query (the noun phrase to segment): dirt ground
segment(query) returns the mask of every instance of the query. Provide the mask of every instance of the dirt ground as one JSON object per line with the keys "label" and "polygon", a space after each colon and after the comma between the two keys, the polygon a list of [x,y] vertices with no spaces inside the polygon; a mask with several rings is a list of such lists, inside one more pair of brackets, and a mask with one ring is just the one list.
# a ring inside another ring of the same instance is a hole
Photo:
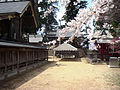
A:
{"label": "dirt ground", "polygon": [[120,90],[120,68],[108,68],[108,66],[104,63],[102,63],[94,65],[86,63],[83,61],[81,62],[80,60],[76,61],[72,60],[68,61],[57,61],[60,59],[56,59],[55,58],[53,62],[51,58],[51,61],[47,64],[41,67],[38,67],[34,69],[20,74],[2,82],[2,83],[0,86],[1,89],[0,90]]}

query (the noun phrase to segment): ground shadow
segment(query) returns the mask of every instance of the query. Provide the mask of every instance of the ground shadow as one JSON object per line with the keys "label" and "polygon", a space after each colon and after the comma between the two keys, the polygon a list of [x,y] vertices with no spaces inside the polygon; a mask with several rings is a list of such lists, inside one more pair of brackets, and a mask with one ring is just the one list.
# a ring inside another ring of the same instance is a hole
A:
{"label": "ground shadow", "polygon": [[92,64],[93,65],[108,65],[108,62],[107,61],[103,61],[99,58],[95,59],[97,58],[90,58],[86,59],[88,63]]}
{"label": "ground shadow", "polygon": [[67,61],[70,62],[68,61],[73,62],[81,62],[81,58],[63,58],[59,61]]}
{"label": "ground shadow", "polygon": [[56,66],[57,65],[55,61],[48,61],[46,64],[39,66],[29,70],[23,72],[19,74],[13,76],[9,78],[8,78],[5,80],[0,81],[0,90],[13,90],[19,87],[25,83],[26,82],[30,80],[38,75],[50,67]]}

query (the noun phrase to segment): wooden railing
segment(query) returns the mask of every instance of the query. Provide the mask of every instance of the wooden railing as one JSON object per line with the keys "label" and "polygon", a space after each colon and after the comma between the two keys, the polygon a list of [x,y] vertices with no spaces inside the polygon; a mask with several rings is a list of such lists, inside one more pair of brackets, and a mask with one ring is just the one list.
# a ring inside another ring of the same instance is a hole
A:
{"label": "wooden railing", "polygon": [[44,61],[47,61],[48,59],[48,51],[47,49],[43,47],[39,47],[28,45],[18,44],[12,43],[0,42],[0,75],[4,76],[5,79],[9,74],[9,72],[14,72],[15,70],[18,74],[22,68],[26,69],[31,66],[33,65],[33,66],[40,63]]}

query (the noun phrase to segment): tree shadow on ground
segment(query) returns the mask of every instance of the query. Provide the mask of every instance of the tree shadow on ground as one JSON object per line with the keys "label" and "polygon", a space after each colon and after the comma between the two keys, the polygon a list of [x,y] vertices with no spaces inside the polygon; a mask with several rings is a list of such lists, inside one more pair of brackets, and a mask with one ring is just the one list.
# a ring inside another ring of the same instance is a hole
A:
{"label": "tree shadow on ground", "polygon": [[59,61],[63,61],[72,62],[81,62],[81,58],[63,58]]}
{"label": "tree shadow on ground", "polygon": [[46,70],[50,67],[56,66],[56,61],[48,61],[47,64],[46,64],[39,66],[38,66],[34,68],[23,72],[19,74],[13,76],[4,80],[0,81],[0,90],[13,90],[19,87],[25,83],[26,82],[30,80],[38,75]]}

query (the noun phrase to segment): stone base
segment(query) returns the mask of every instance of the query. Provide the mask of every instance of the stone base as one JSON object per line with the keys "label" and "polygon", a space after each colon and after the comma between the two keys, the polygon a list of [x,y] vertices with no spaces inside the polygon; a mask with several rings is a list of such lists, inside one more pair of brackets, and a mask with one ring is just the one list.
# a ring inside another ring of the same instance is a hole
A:
{"label": "stone base", "polygon": [[108,67],[113,68],[119,68],[120,67],[119,62],[117,57],[110,57],[109,63]]}

